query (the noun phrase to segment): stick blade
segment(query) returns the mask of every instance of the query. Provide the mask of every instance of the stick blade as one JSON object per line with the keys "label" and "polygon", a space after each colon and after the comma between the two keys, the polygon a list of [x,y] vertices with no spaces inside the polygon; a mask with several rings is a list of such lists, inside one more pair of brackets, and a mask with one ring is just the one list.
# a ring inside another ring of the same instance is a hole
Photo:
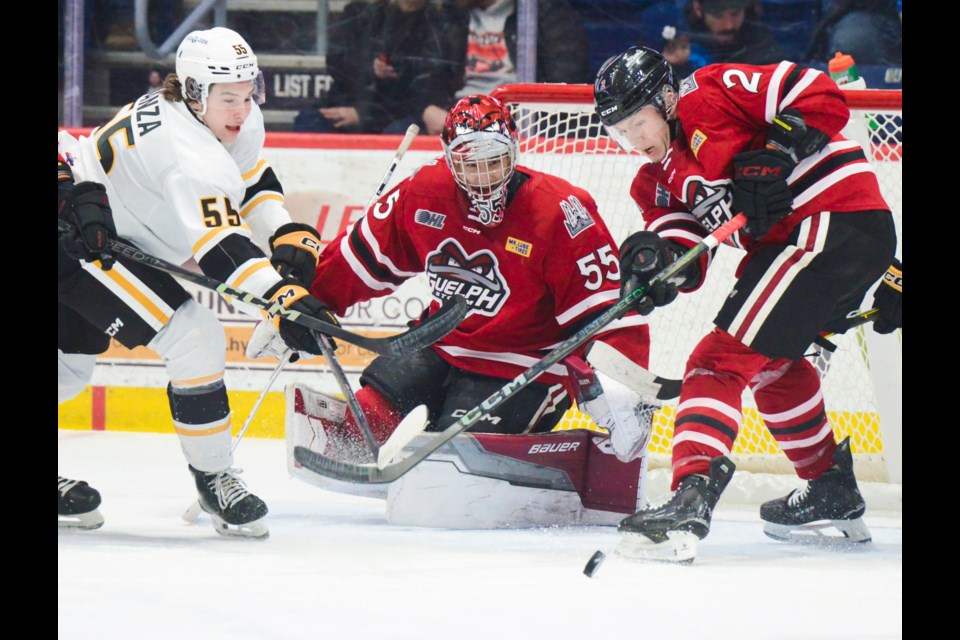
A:
{"label": "stick blade", "polygon": [[410,441],[425,430],[429,423],[429,412],[426,405],[419,405],[407,414],[384,444],[380,447],[377,459],[377,468],[383,470]]}
{"label": "stick blade", "polygon": [[662,378],[638,365],[613,347],[602,341],[595,341],[591,345],[587,355],[587,360],[593,367],[644,396],[661,400],[669,400],[679,397],[682,381],[672,379]]}
{"label": "stick blade", "polygon": [[440,309],[417,327],[407,332],[391,338],[390,345],[393,352],[389,355],[398,356],[406,356],[420,351],[444,337],[454,330],[466,316],[469,310],[466,299],[459,295],[455,295],[442,305]]}

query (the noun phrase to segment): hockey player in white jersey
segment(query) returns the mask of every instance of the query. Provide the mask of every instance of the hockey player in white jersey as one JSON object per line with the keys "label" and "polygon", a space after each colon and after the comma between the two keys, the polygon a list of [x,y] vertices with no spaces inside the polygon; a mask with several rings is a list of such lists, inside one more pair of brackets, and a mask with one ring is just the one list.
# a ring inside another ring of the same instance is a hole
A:
{"label": "hockey player in white jersey", "polygon": [[[239,33],[220,27],[188,34],[177,50],[176,69],[160,88],[121,108],[111,121],[78,140],[65,131],[59,134],[60,217],[84,227],[75,199],[103,184],[118,235],[146,252],[177,265],[193,259],[205,275],[334,324],[336,318],[301,283],[313,280],[320,238],[310,226],[293,223],[283,205],[282,186],[261,155],[265,134],[259,105],[264,99],[263,81],[254,52]],[[248,491],[233,467],[229,406],[224,380],[226,338],[214,313],[196,302],[171,276],[118,257],[109,272],[109,254],[86,251],[75,241],[61,239],[59,261],[59,402],[77,395],[92,377],[94,354],[104,352],[111,336],[128,348],[144,345],[161,354],[169,375],[168,395],[175,428],[199,493],[201,506],[209,513],[219,534],[266,537],[264,501]],[[272,319],[285,345],[300,352],[321,353],[313,333],[285,319]],[[271,251],[276,269],[263,252]]]}

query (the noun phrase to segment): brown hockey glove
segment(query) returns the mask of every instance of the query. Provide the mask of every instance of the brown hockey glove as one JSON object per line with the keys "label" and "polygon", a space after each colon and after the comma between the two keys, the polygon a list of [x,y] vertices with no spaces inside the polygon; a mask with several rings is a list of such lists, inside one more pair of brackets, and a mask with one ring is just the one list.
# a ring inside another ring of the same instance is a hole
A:
{"label": "brown hockey glove", "polygon": [[90,182],[80,182],[62,196],[59,217],[73,225],[75,229],[60,234],[59,241],[65,253],[72,258],[89,262],[100,260],[103,270],[111,270],[115,259],[109,245],[110,241],[118,237],[105,187],[101,184]]}
{"label": "brown hockey glove", "polygon": [[[339,322],[324,303],[310,295],[306,289],[295,281],[287,280],[278,283],[269,289],[264,295],[272,301],[279,302],[284,307],[339,327]],[[296,323],[278,314],[272,316],[272,322],[287,346],[296,351],[318,355],[323,352],[317,341],[320,336],[308,327]],[[337,348],[332,338],[327,337],[332,350]]]}
{"label": "brown hockey glove", "polygon": [[308,288],[312,284],[317,266],[321,247],[321,238],[316,229],[307,224],[297,223],[288,223],[279,227],[269,240],[269,244],[272,252],[271,262],[275,269],[284,277],[295,279]]}
{"label": "brown hockey glove", "polygon": [[780,151],[768,148],[740,153],[734,156],[733,205],[735,212],[744,212],[747,222],[744,229],[752,238],[759,240],[763,238],[772,226],[791,213],[793,199],[787,180],[796,163],[788,156]]}
{"label": "brown hockey glove", "polygon": [[902,263],[895,259],[893,264],[889,267],[875,293],[873,305],[879,311],[873,325],[874,331],[881,334],[888,334],[902,327]]}

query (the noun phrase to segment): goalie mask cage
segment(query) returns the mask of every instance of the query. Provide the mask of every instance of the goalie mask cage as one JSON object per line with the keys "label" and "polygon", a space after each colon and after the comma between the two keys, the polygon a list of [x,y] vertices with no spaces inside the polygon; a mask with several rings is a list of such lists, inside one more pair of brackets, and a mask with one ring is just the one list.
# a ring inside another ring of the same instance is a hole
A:
{"label": "goalie mask cage", "polygon": [[[593,110],[592,85],[515,84],[498,88],[493,95],[509,105],[520,130],[520,164],[561,177],[586,190],[595,198],[601,215],[619,245],[630,233],[642,229],[642,218],[629,194],[629,187],[643,159],[639,154],[623,152],[603,131]],[[900,483],[900,448],[901,396],[900,371],[901,333],[879,337],[867,325],[833,338],[837,345],[823,379],[823,391],[829,418],[838,441],[850,434],[857,475],[861,481]],[[713,318],[733,285],[735,267],[744,253],[722,244],[714,260],[703,288],[650,315],[652,346],[650,368],[660,376],[682,378],[687,357],[699,340],[711,330]],[[869,154],[885,197],[894,212],[899,235],[902,215],[902,112],[900,91],[846,91],[852,124],[844,133],[871,147]],[[739,471],[793,475],[792,467],[764,426],[749,389],[743,396],[743,423],[732,454]],[[650,469],[669,468],[676,400],[657,413],[650,449]],[[558,428],[596,428],[586,416],[571,409]],[[871,379],[871,363],[886,374],[887,380]],[[869,305],[872,298],[869,294],[863,305]],[[878,349],[895,352],[880,355]],[[883,368],[876,364],[882,356]]]}

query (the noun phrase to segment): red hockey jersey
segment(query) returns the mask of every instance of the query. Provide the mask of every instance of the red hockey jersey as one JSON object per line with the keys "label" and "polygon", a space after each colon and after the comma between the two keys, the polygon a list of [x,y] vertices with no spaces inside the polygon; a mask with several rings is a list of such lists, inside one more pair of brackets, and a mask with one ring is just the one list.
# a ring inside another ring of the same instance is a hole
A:
{"label": "red hockey jersey", "polygon": [[[509,203],[500,226],[487,227],[468,219],[467,202],[442,158],[429,162],[381,198],[365,216],[326,246],[321,255],[312,293],[341,315],[353,304],[390,293],[409,278],[425,272],[434,298],[428,311],[436,312],[441,302],[457,294],[465,296],[471,311],[458,328],[433,346],[441,357],[463,370],[509,379],[518,376],[554,347],[618,300],[620,279],[617,247],[589,193],[561,179],[520,166],[516,169],[527,177]],[[649,356],[648,329],[644,318],[632,312],[596,335],[645,367]],[[564,367],[556,364],[539,381],[566,384]]]}
{"label": "red hockey jersey", "polygon": [[[763,148],[773,116],[790,107],[801,112],[808,127],[816,127],[831,139],[824,149],[800,162],[788,178],[795,211],[772,227],[761,244],[781,244],[804,218],[822,211],[836,212],[890,209],[881,195],[877,178],[860,145],[839,135],[850,115],[842,93],[833,80],[821,72],[784,61],[775,65],[756,66],[732,64],[716,64],[703,67],[680,83],[678,113],[681,131],[660,163],[644,163],[631,185],[631,195],[641,210],[647,228],[688,247],[731,217],[733,158],[739,152]],[[726,243],[749,250],[761,245],[743,232],[738,232]]]}

